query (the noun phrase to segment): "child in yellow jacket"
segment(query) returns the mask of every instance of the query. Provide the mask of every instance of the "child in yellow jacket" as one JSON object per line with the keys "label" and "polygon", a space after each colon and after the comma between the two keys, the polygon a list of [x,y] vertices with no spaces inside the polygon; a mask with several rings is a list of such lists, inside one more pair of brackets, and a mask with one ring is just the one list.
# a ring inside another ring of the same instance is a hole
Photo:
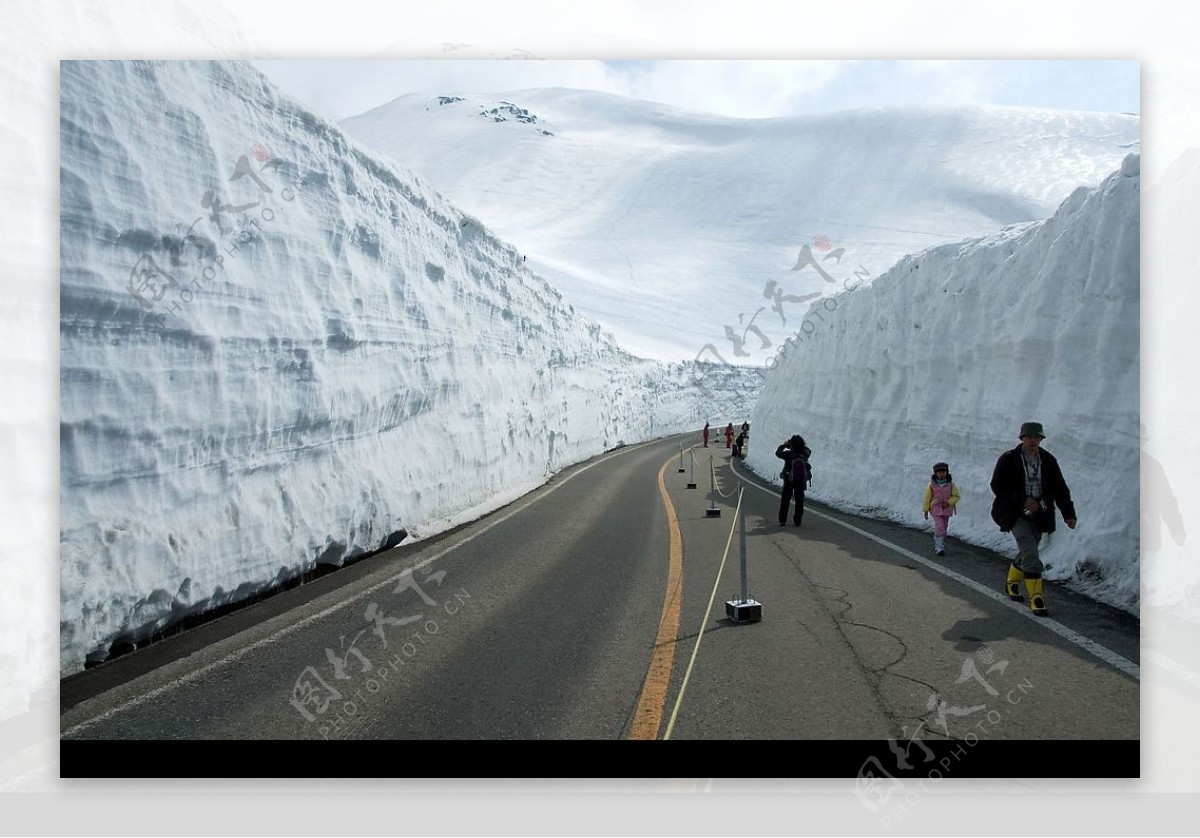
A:
{"label": "child in yellow jacket", "polygon": [[938,462],[933,467],[933,473],[925,491],[923,503],[924,516],[927,520],[931,513],[934,519],[934,553],[939,556],[945,556],[944,540],[946,535],[949,517],[954,514],[960,497],[958,489],[951,477],[947,462]]}

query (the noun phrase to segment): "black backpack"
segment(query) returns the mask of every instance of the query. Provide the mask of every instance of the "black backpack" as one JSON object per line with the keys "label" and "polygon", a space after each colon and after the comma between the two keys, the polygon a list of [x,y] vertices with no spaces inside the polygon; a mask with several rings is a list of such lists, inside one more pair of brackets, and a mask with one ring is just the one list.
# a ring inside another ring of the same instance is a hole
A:
{"label": "black backpack", "polygon": [[790,480],[794,486],[803,486],[810,482],[812,474],[811,467],[808,459],[809,453],[808,449],[804,449],[793,453],[793,457],[790,466]]}

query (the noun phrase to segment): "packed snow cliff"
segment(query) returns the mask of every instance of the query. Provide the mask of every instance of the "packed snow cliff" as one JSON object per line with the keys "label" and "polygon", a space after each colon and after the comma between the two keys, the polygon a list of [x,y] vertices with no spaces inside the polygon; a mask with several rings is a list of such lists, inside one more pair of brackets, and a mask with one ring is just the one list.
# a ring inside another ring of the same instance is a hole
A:
{"label": "packed snow cliff", "polygon": [[795,432],[803,435],[813,452],[811,497],[838,507],[927,528],[920,504],[934,461],[946,460],[963,497],[950,521],[949,536],[1014,555],[1013,540],[990,520],[992,470],[1000,453],[1017,445],[1020,423],[1037,420],[1045,426],[1044,448],[1057,457],[1073,495],[1080,523],[1074,531],[1063,526],[1042,541],[1048,579],[1066,581],[1093,596],[1135,613],[1139,607],[1139,315],[1140,157],[1131,155],[1096,188],[1077,188],[1049,219],[984,237],[936,247],[903,259],[868,286],[851,288],[814,306],[805,320],[813,325],[792,342],[768,377],[751,419],[755,433],[746,464],[764,477],[779,474],[774,447]]}
{"label": "packed snow cliff", "polygon": [[418,179],[353,147],[339,129],[291,102],[249,65],[200,62],[63,62],[61,73],[61,668],[65,675],[180,620],[280,585],[320,563],[335,565],[409,537],[424,537],[510,501],[564,467],[616,446],[701,426],[706,419],[689,368],[632,358],[524,265],[521,255]]}

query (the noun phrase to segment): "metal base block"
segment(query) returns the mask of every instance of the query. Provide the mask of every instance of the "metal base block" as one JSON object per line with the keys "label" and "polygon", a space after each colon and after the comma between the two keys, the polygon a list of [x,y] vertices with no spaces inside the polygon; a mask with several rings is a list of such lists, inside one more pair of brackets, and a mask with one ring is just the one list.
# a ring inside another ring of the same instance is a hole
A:
{"label": "metal base block", "polygon": [[686,471],[686,469],[682,467],[681,467],[677,469],[678,474],[679,473],[685,473]]}
{"label": "metal base block", "polygon": [[718,508],[705,509],[706,517],[720,517],[722,511]]}
{"label": "metal base block", "polygon": [[695,489],[697,488],[697,484],[693,482],[689,482],[686,487],[688,489]]}
{"label": "metal base block", "polygon": [[752,598],[744,601],[732,600],[726,602],[726,613],[728,618],[735,623],[757,622],[762,620],[762,605]]}

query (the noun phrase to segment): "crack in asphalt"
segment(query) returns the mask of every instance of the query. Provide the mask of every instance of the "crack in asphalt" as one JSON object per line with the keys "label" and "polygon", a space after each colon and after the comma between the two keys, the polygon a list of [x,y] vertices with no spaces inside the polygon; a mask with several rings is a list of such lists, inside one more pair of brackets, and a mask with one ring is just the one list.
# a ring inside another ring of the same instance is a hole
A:
{"label": "crack in asphalt", "polygon": [[[903,736],[903,729],[896,712],[890,709],[890,703],[885,700],[880,689],[882,679],[879,674],[864,662],[853,642],[846,634],[842,624],[856,625],[867,628],[874,628],[843,619],[843,616],[853,610],[853,604],[849,600],[849,592],[843,589],[817,583],[807,574],[798,559],[788,555],[788,559],[803,579],[815,590],[832,592],[837,596],[833,598],[817,597],[822,606],[833,620],[837,631],[862,673],[881,713],[891,723],[893,731]],[[829,606],[835,604],[845,606],[839,613],[835,613]],[[907,647],[901,642],[903,650],[900,660],[907,654]],[[895,662],[884,667],[894,665]]]}
{"label": "crack in asphalt", "polygon": [[[906,715],[900,707],[885,697],[883,690],[883,680],[886,675],[899,678],[928,688],[931,695],[938,692],[934,686],[918,679],[897,672],[892,669],[906,659],[909,649],[904,640],[896,634],[881,627],[852,620],[845,617],[854,609],[847,590],[814,582],[797,563],[796,566],[802,577],[815,589],[832,592],[837,595],[833,599],[821,598],[822,605],[833,620],[838,631],[868,683],[882,714],[889,720],[897,740],[908,739],[908,726],[905,722],[915,723],[914,736],[919,732],[929,731],[941,738],[948,738],[932,728],[934,709],[930,709],[918,716]],[[878,632],[891,638],[899,647],[899,653],[895,659],[878,666],[872,666],[863,658],[854,642],[844,631],[846,625]],[[837,614],[830,606],[834,604],[844,606]],[[958,740],[951,735],[950,740]]]}

